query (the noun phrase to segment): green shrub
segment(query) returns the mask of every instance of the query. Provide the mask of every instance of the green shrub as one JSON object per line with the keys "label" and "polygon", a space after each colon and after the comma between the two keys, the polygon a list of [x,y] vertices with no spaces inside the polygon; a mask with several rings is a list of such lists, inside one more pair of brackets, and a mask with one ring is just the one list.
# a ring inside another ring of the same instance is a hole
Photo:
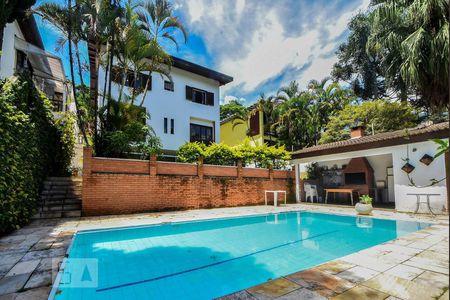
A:
{"label": "green shrub", "polygon": [[148,159],[149,155],[154,153],[156,154],[161,152],[161,144],[160,139],[156,137],[151,127],[140,121],[133,121],[123,126],[122,130],[109,131],[104,133],[104,137],[105,145],[104,154],[109,157],[134,158],[136,157],[140,159]]}
{"label": "green shrub", "polygon": [[39,195],[39,189],[46,176],[60,173],[60,165],[67,165],[62,158],[58,164],[57,153],[63,148],[70,147],[70,143],[59,142],[59,137],[62,132],[67,133],[66,130],[59,131],[55,123],[51,109],[52,105],[48,99],[35,88],[30,78],[24,76],[19,78],[15,77],[0,82],[0,234],[16,229],[28,221],[30,216],[34,213]]}
{"label": "green shrub", "polygon": [[236,159],[241,161],[244,167],[245,166],[255,161],[255,147],[251,145],[250,141],[247,137],[242,143],[238,145],[233,147],[234,154]]}
{"label": "green shrub", "polygon": [[55,167],[52,175],[61,176],[71,176],[71,161],[75,154],[74,149],[76,140],[75,133],[76,120],[74,112],[66,112],[60,113],[59,117],[55,121],[57,132],[56,147],[57,147],[55,155]]}
{"label": "green shrub", "polygon": [[204,157],[205,153],[204,152],[206,147],[205,144],[197,142],[191,142],[185,144],[178,149],[177,154],[177,161],[190,163],[194,163],[198,161],[199,159]]}
{"label": "green shrub", "polygon": [[219,165],[233,165],[236,159],[233,150],[230,146],[227,145],[222,143],[218,144],[214,143],[205,148],[204,154],[205,153],[204,157],[204,161],[206,164]]}

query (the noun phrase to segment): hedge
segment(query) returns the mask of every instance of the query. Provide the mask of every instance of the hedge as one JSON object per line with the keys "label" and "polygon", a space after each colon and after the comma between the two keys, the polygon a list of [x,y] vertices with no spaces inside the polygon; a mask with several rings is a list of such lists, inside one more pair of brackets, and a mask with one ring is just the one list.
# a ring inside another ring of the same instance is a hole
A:
{"label": "hedge", "polygon": [[239,161],[241,161],[245,167],[245,165],[254,165],[257,167],[265,168],[272,167],[276,169],[281,169],[286,167],[291,157],[289,152],[285,150],[284,146],[279,147],[273,146],[269,146],[265,144],[256,146],[252,145],[248,139],[246,139],[239,145],[232,147],[222,143],[213,143],[209,145],[196,142],[187,143],[179,148],[177,152],[177,161],[193,163],[203,158],[205,164],[224,165],[232,165]]}
{"label": "hedge", "polygon": [[[48,175],[56,175],[67,174],[71,158],[74,138],[67,137],[66,123],[61,122],[57,125],[54,120],[50,101],[34,87],[30,77],[22,76],[0,81],[0,234],[16,229],[28,222],[30,218],[35,212],[39,195],[39,190],[42,183]],[[66,135],[65,139],[61,139],[62,135]],[[69,152],[61,155],[61,151]]]}

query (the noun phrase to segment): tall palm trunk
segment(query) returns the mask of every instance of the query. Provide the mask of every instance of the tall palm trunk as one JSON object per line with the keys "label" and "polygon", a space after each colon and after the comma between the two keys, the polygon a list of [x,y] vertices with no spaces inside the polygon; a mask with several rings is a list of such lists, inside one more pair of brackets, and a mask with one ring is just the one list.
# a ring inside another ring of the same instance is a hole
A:
{"label": "tall palm trunk", "polygon": [[143,95],[140,105],[142,107],[144,103],[148,89],[149,83],[150,81],[151,71],[149,71],[147,80],[146,81],[146,82]]}
{"label": "tall palm trunk", "polygon": [[[77,93],[74,78],[75,80],[74,72],[74,68],[72,52],[72,33],[71,20],[69,17],[68,36],[69,58],[70,69],[72,84],[73,95],[76,108],[77,115],[78,125],[81,131],[86,145],[88,146],[89,144],[81,117],[81,114],[79,109],[79,105],[77,97]],[[72,5],[71,0],[68,0],[68,8],[70,12],[72,8]]]}
{"label": "tall palm trunk", "polygon": [[98,80],[99,58],[99,51],[100,43],[97,37],[96,37],[91,34],[88,44],[88,48],[90,69],[90,100],[91,104],[94,108],[94,122],[93,126],[94,134],[94,140],[97,145],[98,139]]}
{"label": "tall palm trunk", "polygon": [[[3,42],[4,29],[6,28],[6,25],[7,24],[3,24],[1,25],[0,26],[0,56],[1,58],[1,54]],[[4,25],[5,25],[4,27],[3,25]]]}
{"label": "tall palm trunk", "polygon": [[84,82],[82,74],[82,66],[80,57],[79,46],[79,42],[76,42],[75,45],[75,55],[77,60],[78,68],[78,74],[80,79],[80,83],[83,88],[84,86]]}

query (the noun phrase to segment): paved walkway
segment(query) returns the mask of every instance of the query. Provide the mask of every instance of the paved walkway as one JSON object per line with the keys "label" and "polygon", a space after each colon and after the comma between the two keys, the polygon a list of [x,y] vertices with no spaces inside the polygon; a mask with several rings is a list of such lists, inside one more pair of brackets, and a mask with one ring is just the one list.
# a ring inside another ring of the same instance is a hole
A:
{"label": "paved walkway", "polygon": [[[391,299],[448,299],[449,274],[448,225],[448,217],[444,216],[434,218],[427,216],[415,216],[380,210],[374,210],[374,217],[380,218],[409,220],[434,222],[433,226],[390,242],[370,248],[305,271],[296,273],[222,298],[224,299]],[[51,220],[38,220],[19,230],[0,239],[0,300],[9,299],[47,299],[52,283],[74,233],[78,230],[152,224],[167,222],[208,219],[304,209],[305,210],[354,215],[354,208],[299,204],[281,207],[258,206],[172,212]]]}

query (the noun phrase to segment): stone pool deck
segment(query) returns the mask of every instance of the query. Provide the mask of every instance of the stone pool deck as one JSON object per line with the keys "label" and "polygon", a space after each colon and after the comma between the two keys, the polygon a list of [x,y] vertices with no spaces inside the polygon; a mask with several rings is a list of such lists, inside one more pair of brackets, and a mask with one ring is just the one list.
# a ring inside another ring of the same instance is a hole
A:
{"label": "stone pool deck", "polygon": [[[397,239],[338,259],[319,266],[262,284],[221,298],[222,299],[358,299],[449,299],[449,223],[448,216],[433,217],[424,215],[413,215],[384,210],[374,210],[373,217],[387,219],[396,219],[432,222],[433,226]],[[324,212],[338,214],[355,215],[353,208],[327,205],[290,204],[285,207],[256,206],[128,215],[62,219],[37,220],[19,230],[0,238],[0,300],[9,299],[47,299],[55,276],[69,246],[74,233],[79,230],[107,228],[218,218],[259,214],[276,212],[302,210]]]}

